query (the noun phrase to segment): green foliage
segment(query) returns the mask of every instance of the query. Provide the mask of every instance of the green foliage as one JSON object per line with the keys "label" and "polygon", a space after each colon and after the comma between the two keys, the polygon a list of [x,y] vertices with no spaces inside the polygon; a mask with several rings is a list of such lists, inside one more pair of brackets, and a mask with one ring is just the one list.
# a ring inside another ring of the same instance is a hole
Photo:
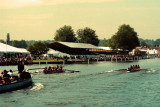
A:
{"label": "green foliage", "polygon": [[62,27],[57,30],[54,38],[55,41],[70,42],[75,42],[76,41],[76,37],[74,36],[76,36],[71,26],[66,26],[66,25]]}
{"label": "green foliage", "polygon": [[6,44],[6,42],[5,41],[1,39],[0,42]]}
{"label": "green foliage", "polygon": [[[140,38],[139,41],[141,46],[154,47],[152,46],[158,45],[158,42],[156,42],[158,39],[156,41],[147,39],[144,39]],[[160,44],[159,43],[159,45],[160,45]]]}
{"label": "green foliage", "polygon": [[104,40],[102,44],[102,46],[109,47],[111,47],[111,39],[107,39],[109,40]]}
{"label": "green foliage", "polygon": [[85,27],[87,28],[77,30],[78,39],[79,39],[81,43],[87,43],[92,44],[98,46],[99,41],[98,37],[95,32],[97,31],[90,29],[92,28]]}
{"label": "green foliage", "polygon": [[15,47],[20,48],[27,48],[27,44],[26,44],[25,40],[17,41],[19,40],[13,40],[15,41],[10,41],[8,44]]}
{"label": "green foliage", "polygon": [[139,42],[137,33],[135,32],[133,28],[132,28],[128,25],[124,25],[126,24],[122,25],[119,27],[118,32],[114,35],[112,37],[110,42],[110,46],[114,49],[117,49],[130,50],[134,49],[136,46],[139,46]]}
{"label": "green foliage", "polygon": [[30,51],[32,55],[39,56],[43,54],[46,54],[49,49],[47,46],[47,43],[43,43],[39,41],[37,42],[36,42],[32,45],[28,46],[27,50]]}
{"label": "green foliage", "polygon": [[148,44],[144,41],[143,40],[140,44],[142,45],[140,46],[148,46]]}
{"label": "green foliage", "polygon": [[154,43],[154,45],[160,45],[160,39],[157,39]]}

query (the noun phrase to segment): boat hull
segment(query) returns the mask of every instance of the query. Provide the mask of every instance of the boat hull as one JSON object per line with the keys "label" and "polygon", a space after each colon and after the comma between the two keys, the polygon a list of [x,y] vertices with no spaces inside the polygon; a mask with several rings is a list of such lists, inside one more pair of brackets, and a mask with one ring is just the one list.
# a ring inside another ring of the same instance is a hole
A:
{"label": "boat hull", "polygon": [[48,72],[44,72],[42,73],[47,74],[60,73],[64,73],[66,71],[63,70],[61,71],[56,71]]}
{"label": "boat hull", "polygon": [[32,78],[30,78],[28,79],[16,82],[14,82],[10,84],[0,85],[0,93],[11,91],[23,88],[28,86],[32,84]]}
{"label": "boat hull", "polygon": [[128,71],[126,71],[130,73],[140,71],[143,69],[134,69],[136,70]]}

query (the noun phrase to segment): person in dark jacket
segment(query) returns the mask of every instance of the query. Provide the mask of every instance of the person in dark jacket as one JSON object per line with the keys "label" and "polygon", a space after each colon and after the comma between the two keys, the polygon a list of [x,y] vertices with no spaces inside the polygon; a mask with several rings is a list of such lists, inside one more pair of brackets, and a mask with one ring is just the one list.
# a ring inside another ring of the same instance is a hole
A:
{"label": "person in dark jacket", "polygon": [[19,73],[20,73],[24,70],[24,66],[21,61],[20,63],[19,61],[18,68]]}
{"label": "person in dark jacket", "polygon": [[20,80],[28,79],[32,77],[31,76],[30,73],[25,70],[23,70],[20,74]]}

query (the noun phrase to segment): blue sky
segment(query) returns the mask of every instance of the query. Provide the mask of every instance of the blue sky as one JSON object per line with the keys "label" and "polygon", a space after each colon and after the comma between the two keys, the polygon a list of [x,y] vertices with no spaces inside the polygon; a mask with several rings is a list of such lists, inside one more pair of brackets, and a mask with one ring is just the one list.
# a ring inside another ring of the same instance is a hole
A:
{"label": "blue sky", "polygon": [[105,38],[108,39],[117,32],[119,26],[123,24],[129,24],[138,34],[140,38],[149,39],[155,39],[160,38],[160,13],[159,15],[160,9],[160,0],[0,0],[0,39],[6,39],[7,33],[10,33],[11,39],[14,40],[52,40],[57,29],[65,25],[71,25],[75,32],[80,28],[89,27],[95,30],[100,40],[101,39]]}

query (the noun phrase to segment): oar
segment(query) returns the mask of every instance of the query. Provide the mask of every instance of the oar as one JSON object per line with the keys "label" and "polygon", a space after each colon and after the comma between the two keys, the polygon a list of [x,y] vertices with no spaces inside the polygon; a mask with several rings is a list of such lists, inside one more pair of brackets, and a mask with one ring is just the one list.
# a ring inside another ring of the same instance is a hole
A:
{"label": "oar", "polygon": [[[33,70],[40,69],[44,69],[42,68],[33,68],[31,69],[26,69],[29,70]],[[19,70],[15,70],[13,71],[17,71]]]}
{"label": "oar", "polygon": [[45,69],[43,68],[33,68],[31,69],[26,69],[28,70],[32,70],[41,69]]}
{"label": "oar", "polygon": [[81,72],[79,71],[73,70],[63,69],[66,71],[77,72]]}

